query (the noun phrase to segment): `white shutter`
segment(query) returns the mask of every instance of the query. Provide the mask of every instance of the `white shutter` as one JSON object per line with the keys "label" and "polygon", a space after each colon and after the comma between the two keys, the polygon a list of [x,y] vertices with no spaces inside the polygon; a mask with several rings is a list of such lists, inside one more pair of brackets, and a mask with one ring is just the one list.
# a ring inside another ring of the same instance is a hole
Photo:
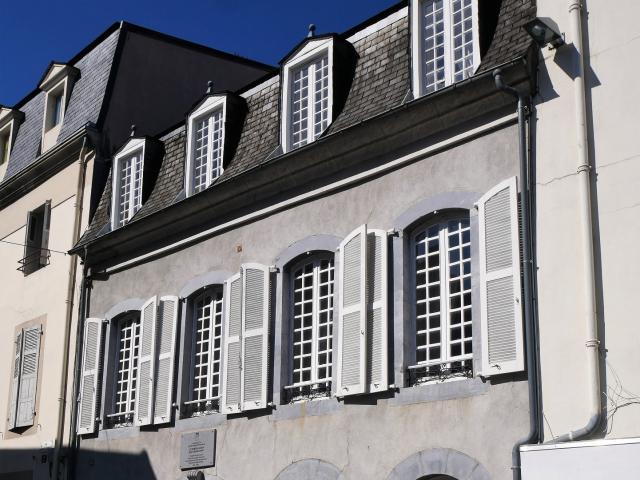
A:
{"label": "white shutter", "polygon": [[17,334],[15,342],[14,361],[12,373],[11,393],[10,398],[9,416],[8,421],[10,430],[16,427],[16,412],[18,397],[21,364],[22,344],[23,333],[21,329]]}
{"label": "white shutter", "polygon": [[225,321],[223,354],[224,356],[221,413],[237,413],[241,411],[241,347],[242,311],[242,274],[238,273],[225,282],[224,302],[225,306],[224,323]]}
{"label": "white shutter", "polygon": [[157,315],[157,298],[155,295],[145,303],[141,310],[140,337],[140,354],[138,364],[138,374],[136,392],[136,399],[134,424],[138,426],[148,425],[152,423],[153,417],[153,400],[155,369],[155,354]]}
{"label": "white shutter", "polygon": [[388,245],[386,232],[382,230],[367,230],[368,246],[367,277],[367,383],[370,392],[385,391],[388,387],[388,317],[387,313],[388,303]]}
{"label": "white shutter", "polygon": [[336,393],[337,397],[361,393],[365,392],[366,374],[366,286],[367,232],[366,225],[362,225],[346,237],[339,247],[340,255],[339,275],[340,283],[338,330],[338,379]]}
{"label": "white shutter", "polygon": [[524,352],[523,343],[518,219],[516,178],[513,177],[501,183],[489,191],[478,201],[480,244],[480,258],[482,358],[481,375],[488,376],[524,370]]}
{"label": "white shutter", "polygon": [[159,339],[158,350],[157,370],[155,388],[154,424],[158,424],[167,423],[171,421],[173,395],[173,389],[176,335],[177,331],[179,299],[175,296],[165,296],[160,298],[158,320]]}
{"label": "white shutter", "polygon": [[41,248],[40,255],[40,265],[44,266],[47,264],[49,253],[48,249],[51,214],[51,200],[47,200],[44,206],[43,222],[42,231],[42,238],[40,248]]}
{"label": "white shutter", "polygon": [[95,431],[97,402],[98,381],[102,330],[102,319],[94,318],[87,318],[85,324],[82,369],[81,374],[80,397],[79,413],[78,417],[77,430],[78,434],[90,434]]}
{"label": "white shutter", "polygon": [[15,427],[33,426],[33,419],[35,415],[35,406],[39,353],[41,333],[41,326],[23,329],[23,342],[20,377],[16,419]]}
{"label": "white shutter", "polygon": [[269,305],[270,301],[269,268],[258,264],[248,264],[242,266],[243,278],[242,331],[242,410],[248,410],[266,408],[267,404],[269,344]]}

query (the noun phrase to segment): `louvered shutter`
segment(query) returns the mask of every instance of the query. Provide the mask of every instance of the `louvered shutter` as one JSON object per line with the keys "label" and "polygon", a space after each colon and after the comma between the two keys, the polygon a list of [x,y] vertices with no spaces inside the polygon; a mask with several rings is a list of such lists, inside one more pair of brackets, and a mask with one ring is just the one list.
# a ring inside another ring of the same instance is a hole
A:
{"label": "louvered shutter", "polygon": [[33,419],[35,415],[35,406],[39,353],[41,333],[41,326],[35,327],[23,330],[23,342],[20,377],[16,421],[16,427],[33,426]]}
{"label": "louvered shutter", "polygon": [[94,318],[87,318],[85,324],[82,369],[81,374],[80,397],[79,413],[77,427],[78,434],[90,434],[95,431],[97,403],[97,396],[99,376],[100,355],[102,331],[102,319]]}
{"label": "louvered shutter", "polygon": [[501,183],[489,191],[478,201],[480,244],[481,319],[483,345],[481,375],[488,376],[524,370],[524,351],[523,344],[519,239],[516,178],[514,177]]}
{"label": "louvered shutter", "polygon": [[148,425],[152,423],[153,417],[153,400],[155,369],[155,354],[157,315],[157,298],[155,295],[145,303],[141,310],[140,339],[140,355],[138,363],[138,374],[136,392],[136,400],[134,424],[138,426]]}
{"label": "louvered shutter", "polygon": [[388,297],[387,283],[388,279],[388,245],[386,232],[382,230],[367,230],[367,237],[368,244],[367,253],[367,358],[367,383],[370,392],[385,391],[388,387],[388,325],[387,321]]}
{"label": "louvered shutter", "polygon": [[269,305],[270,301],[269,270],[266,266],[255,264],[242,265],[243,279],[242,352],[242,410],[248,410],[264,408],[267,406],[269,339]]}
{"label": "louvered shutter", "polygon": [[336,391],[336,396],[343,396],[362,393],[366,390],[366,301],[367,232],[366,225],[362,225],[345,238],[339,247],[340,257],[340,290],[338,328],[338,383]]}
{"label": "louvered shutter", "polygon": [[44,266],[47,264],[49,255],[48,247],[51,216],[51,200],[47,200],[44,206],[43,220],[42,233],[42,238],[40,248],[40,265]]}
{"label": "louvered shutter", "polygon": [[175,349],[177,329],[179,300],[177,296],[165,296],[160,298],[158,319],[159,341],[157,350],[158,356],[155,389],[154,424],[169,423],[171,419],[173,396]]}
{"label": "louvered shutter", "polygon": [[242,274],[240,273],[228,279],[225,283],[224,301],[225,307],[224,351],[222,397],[221,407],[221,413],[237,413],[241,411],[241,347],[242,311]]}
{"label": "louvered shutter", "polygon": [[15,346],[15,350],[13,367],[12,372],[12,377],[10,401],[9,412],[9,417],[8,421],[10,430],[16,427],[16,413],[18,397],[21,364],[22,350],[22,330],[16,335]]}

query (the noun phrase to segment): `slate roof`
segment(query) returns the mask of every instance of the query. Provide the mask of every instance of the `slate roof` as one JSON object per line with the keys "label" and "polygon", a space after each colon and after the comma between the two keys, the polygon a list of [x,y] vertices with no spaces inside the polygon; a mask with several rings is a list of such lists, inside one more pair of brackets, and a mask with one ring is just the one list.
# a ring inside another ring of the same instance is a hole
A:
{"label": "slate roof", "polygon": [[[88,122],[97,123],[109,77],[119,36],[121,30],[116,30],[106,37],[92,49],[72,64],[80,70],[80,75],[75,82],[71,94],[57,142],[59,144],[71,136]],[[3,182],[7,180],[37,160],[39,156],[44,112],[45,92],[40,92],[15,107],[25,113],[25,120],[19,127]]]}
{"label": "slate roof", "polygon": [[[404,16],[389,25],[352,43],[359,57],[353,81],[343,111],[322,135],[331,135],[402,105],[410,89],[409,52],[409,31],[408,16]],[[252,95],[245,95],[248,110],[240,140],[234,157],[223,173],[210,188],[270,160],[279,154],[279,107],[280,85],[278,76],[265,81]],[[503,0],[494,37],[478,71],[486,71],[525,55],[532,43],[520,25],[535,16],[535,7],[531,6],[532,0]],[[135,222],[175,203],[177,195],[183,189],[185,156],[185,130],[184,125],[164,137],[166,153],[154,190],[149,199],[141,209],[129,222]],[[78,243],[78,247],[94,240],[108,222],[111,188],[109,179],[98,209],[90,226]],[[406,8],[406,2],[398,5],[396,9]],[[355,33],[353,29],[345,37]]]}

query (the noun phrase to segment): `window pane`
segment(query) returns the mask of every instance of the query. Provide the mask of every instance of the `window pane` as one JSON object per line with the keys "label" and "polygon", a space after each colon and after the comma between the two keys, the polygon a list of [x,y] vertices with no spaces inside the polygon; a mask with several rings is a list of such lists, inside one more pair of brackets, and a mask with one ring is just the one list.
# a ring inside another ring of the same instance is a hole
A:
{"label": "window pane", "polygon": [[[293,360],[293,381],[295,385],[301,382],[317,382],[331,379],[332,352],[333,300],[334,278],[334,266],[332,260],[312,260],[292,272],[292,284],[293,340],[292,344]],[[315,354],[315,362],[312,361]]]}
{"label": "window pane", "polygon": [[193,355],[192,390],[191,400],[203,400],[218,396],[220,392],[220,368],[223,301],[222,288],[209,288],[195,298],[192,303],[193,311],[194,350]]}
{"label": "window pane", "polygon": [[414,246],[415,284],[414,317],[416,329],[416,362],[435,366],[422,370],[422,378],[470,369],[472,354],[471,277],[470,267],[471,263],[470,230],[468,219],[463,218],[443,221],[433,224],[415,233],[413,240]]}
{"label": "window pane", "polygon": [[129,316],[124,318],[119,322],[118,343],[118,366],[116,382],[115,403],[115,413],[121,414],[134,412],[135,406],[135,393],[139,355],[140,327],[140,321],[139,316]]}

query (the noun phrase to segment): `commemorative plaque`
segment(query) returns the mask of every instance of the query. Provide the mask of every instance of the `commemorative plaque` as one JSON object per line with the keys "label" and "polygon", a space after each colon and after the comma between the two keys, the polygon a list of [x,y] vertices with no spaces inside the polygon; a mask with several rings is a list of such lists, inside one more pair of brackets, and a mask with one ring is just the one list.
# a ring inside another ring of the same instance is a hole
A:
{"label": "commemorative plaque", "polygon": [[182,434],[181,441],[180,469],[184,470],[188,470],[211,467],[215,466],[215,452],[216,430],[198,431],[197,432]]}

